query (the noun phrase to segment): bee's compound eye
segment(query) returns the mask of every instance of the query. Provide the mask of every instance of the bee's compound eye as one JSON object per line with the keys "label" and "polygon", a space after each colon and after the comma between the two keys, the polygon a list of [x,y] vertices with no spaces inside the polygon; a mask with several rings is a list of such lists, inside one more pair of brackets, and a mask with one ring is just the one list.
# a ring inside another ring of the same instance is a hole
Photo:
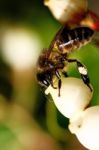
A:
{"label": "bee's compound eye", "polygon": [[37,76],[37,78],[38,82],[42,82],[43,84],[43,82],[45,78],[45,77],[42,73],[38,73]]}
{"label": "bee's compound eye", "polygon": [[38,73],[37,76],[38,83],[42,86],[49,86],[49,79],[46,78],[46,74],[44,73]]}

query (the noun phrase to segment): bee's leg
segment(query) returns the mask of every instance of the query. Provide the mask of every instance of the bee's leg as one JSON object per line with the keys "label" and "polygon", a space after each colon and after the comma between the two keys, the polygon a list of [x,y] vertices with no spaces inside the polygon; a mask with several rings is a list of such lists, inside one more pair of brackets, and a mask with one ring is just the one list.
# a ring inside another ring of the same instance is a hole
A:
{"label": "bee's leg", "polygon": [[67,71],[67,67],[64,67],[62,71],[62,75],[65,77],[68,77]]}
{"label": "bee's leg", "polygon": [[55,89],[56,89],[58,88],[54,86],[53,83],[52,77],[49,75],[48,74],[46,81],[47,79],[47,81],[49,84],[50,85]]}
{"label": "bee's leg", "polygon": [[68,75],[66,71],[62,71],[62,73],[64,77],[68,77]]}
{"label": "bee's leg", "polygon": [[66,59],[66,61],[68,61],[70,63],[75,62],[77,65],[78,70],[84,83],[90,88],[91,92],[93,91],[90,85],[90,80],[88,76],[88,72],[86,67],[84,67],[86,66],[82,64],[82,63],[75,59]]}
{"label": "bee's leg", "polygon": [[57,71],[56,69],[55,74],[58,79],[58,88],[59,92],[58,90],[58,95],[60,98],[60,91],[62,83],[61,78],[61,77],[58,70]]}
{"label": "bee's leg", "polygon": [[58,88],[53,85],[53,81],[50,81],[51,86],[55,89],[56,89]]}

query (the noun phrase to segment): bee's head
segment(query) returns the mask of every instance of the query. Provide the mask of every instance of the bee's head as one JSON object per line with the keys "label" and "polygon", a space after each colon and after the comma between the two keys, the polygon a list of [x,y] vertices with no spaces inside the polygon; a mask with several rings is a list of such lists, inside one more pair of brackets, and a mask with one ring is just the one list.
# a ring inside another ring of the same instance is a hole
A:
{"label": "bee's head", "polygon": [[46,88],[47,87],[50,85],[50,81],[51,79],[49,74],[44,72],[42,73],[38,72],[37,75],[37,80],[38,82],[41,86]]}

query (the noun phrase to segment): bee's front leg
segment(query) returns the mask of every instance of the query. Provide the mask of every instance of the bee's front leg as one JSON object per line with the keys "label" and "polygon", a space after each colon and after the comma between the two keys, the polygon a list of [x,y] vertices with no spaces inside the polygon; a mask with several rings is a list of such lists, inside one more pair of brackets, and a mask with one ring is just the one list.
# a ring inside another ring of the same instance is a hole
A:
{"label": "bee's front leg", "polygon": [[56,69],[55,74],[58,79],[58,91],[59,89],[58,95],[60,98],[60,91],[62,83],[61,78],[61,77],[58,70],[57,71]]}

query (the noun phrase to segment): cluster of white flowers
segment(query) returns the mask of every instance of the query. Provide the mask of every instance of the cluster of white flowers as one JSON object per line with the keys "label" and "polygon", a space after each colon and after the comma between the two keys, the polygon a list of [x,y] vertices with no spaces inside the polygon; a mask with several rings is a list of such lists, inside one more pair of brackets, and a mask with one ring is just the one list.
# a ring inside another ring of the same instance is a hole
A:
{"label": "cluster of white flowers", "polygon": [[87,148],[91,150],[99,150],[99,141],[98,143],[99,135],[99,106],[96,106],[88,107],[92,98],[93,92],[90,91],[89,87],[86,86],[81,79],[70,77],[66,77],[68,78],[62,78],[62,85],[60,93],[60,98],[58,95],[58,89],[54,89],[50,86],[46,89],[45,94],[50,94],[52,97],[55,104],[57,108],[65,117],[69,118],[69,126],[68,126],[71,133],[75,134],[80,142]]}
{"label": "cluster of white flowers", "polygon": [[[68,77],[69,78],[63,78],[62,81],[62,85],[60,93],[61,94],[59,98],[58,93],[58,89],[54,89],[50,86],[46,89],[45,93],[46,95],[50,94],[52,97],[55,104],[57,108],[65,117],[69,118],[69,126],[68,126],[71,133],[75,134],[80,142],[87,148],[91,150],[99,150],[99,141],[98,143],[99,135],[99,106],[96,106],[88,107],[92,98],[93,94],[87,86],[88,85],[85,85],[81,79],[76,78],[72,78]],[[53,15],[60,23],[69,25],[73,23],[76,24],[76,23],[80,23],[82,20],[87,11],[88,7],[88,0],[44,0],[44,4],[48,7]]]}

